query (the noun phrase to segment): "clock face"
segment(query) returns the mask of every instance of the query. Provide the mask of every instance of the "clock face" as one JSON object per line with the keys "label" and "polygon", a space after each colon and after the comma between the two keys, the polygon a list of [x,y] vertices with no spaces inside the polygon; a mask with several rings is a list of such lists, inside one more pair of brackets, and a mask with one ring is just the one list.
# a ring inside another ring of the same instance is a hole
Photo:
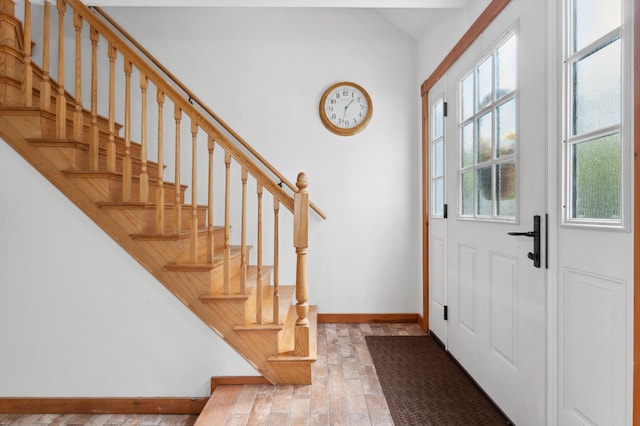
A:
{"label": "clock face", "polygon": [[367,125],[372,113],[372,105],[370,97],[362,87],[354,83],[342,82],[334,85],[325,91],[320,103],[320,116],[323,123],[329,130],[339,135],[352,135],[361,131]]}

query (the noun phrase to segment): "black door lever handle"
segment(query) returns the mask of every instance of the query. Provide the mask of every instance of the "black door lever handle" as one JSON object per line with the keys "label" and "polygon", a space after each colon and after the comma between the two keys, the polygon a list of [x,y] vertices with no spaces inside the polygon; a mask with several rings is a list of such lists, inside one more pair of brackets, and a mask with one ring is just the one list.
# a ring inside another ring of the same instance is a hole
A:
{"label": "black door lever handle", "polygon": [[541,251],[540,220],[540,216],[535,214],[534,219],[534,231],[524,232],[508,232],[508,235],[513,236],[520,236],[533,237],[534,239],[533,244],[534,242],[533,252],[528,253],[527,257],[533,261],[534,267],[539,268],[541,265]]}
{"label": "black door lever handle", "polygon": [[531,231],[527,232],[508,232],[508,235],[515,236],[523,236],[532,237],[536,237],[536,233]]}

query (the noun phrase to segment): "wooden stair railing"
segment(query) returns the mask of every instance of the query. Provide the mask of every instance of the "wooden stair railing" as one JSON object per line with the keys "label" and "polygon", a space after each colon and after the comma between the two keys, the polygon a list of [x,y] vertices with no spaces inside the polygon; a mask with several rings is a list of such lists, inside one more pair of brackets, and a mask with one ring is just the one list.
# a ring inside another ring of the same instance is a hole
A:
{"label": "wooden stair railing", "polygon": [[[200,102],[212,120],[197,108],[180,91],[79,0],[57,0],[57,82],[50,75],[51,12],[48,0],[42,6],[42,68],[35,65],[32,55],[32,6],[30,0],[24,0],[24,31],[21,64],[23,71],[20,101],[22,108],[34,108],[56,116],[52,133],[43,125],[41,138],[54,139],[62,148],[88,140],[88,152],[51,156],[54,163],[71,165],[62,173],[99,206],[128,212],[116,217],[131,219],[132,247],[148,241],[159,257],[171,258],[167,247],[175,247],[175,256],[158,275],[168,277],[167,271],[177,274],[180,285],[168,284],[172,291],[181,287],[187,273],[196,283],[203,279],[207,293],[193,296],[195,289],[177,295],[244,356],[271,380],[276,381],[288,367],[278,367],[279,363],[313,361],[315,354],[314,332],[311,328],[306,265],[308,241],[309,203],[306,175],[299,173],[292,197],[268,173],[274,173],[282,183],[286,181],[279,173],[254,162],[247,150],[255,157],[253,149],[229,128]],[[280,205],[291,211],[292,244],[295,248],[295,306],[281,313],[280,266]],[[255,306],[244,308],[244,320],[235,325],[210,323],[221,314],[202,310],[194,305],[199,295],[202,304],[217,300],[245,299]],[[269,352],[265,362],[253,359],[255,348],[242,337],[229,335],[252,330],[278,332],[277,350]],[[263,262],[265,229],[263,198],[264,190],[273,196],[273,239],[272,266],[268,269]],[[65,88],[65,39],[75,39],[73,96]],[[172,109],[175,129],[175,144],[165,144],[165,132],[166,109]],[[231,225],[240,222],[240,247],[235,249],[231,241]],[[147,104],[149,92],[155,93],[157,118],[154,123]],[[248,218],[250,209],[256,212],[255,235],[249,239]],[[254,241],[257,259],[250,273],[248,239]],[[3,96],[6,86],[0,80],[0,105],[12,105],[12,95]],[[240,219],[232,219],[231,212],[240,192]],[[65,15],[73,13],[73,26],[65,38]],[[82,70],[83,55],[89,49],[91,71]],[[8,14],[10,0],[0,0],[0,13]],[[256,198],[248,202],[248,184],[255,185]],[[173,183],[165,180],[165,167],[173,169]],[[84,81],[90,81],[90,95],[82,94]],[[263,305],[268,298],[272,312],[265,316]],[[225,221],[222,227],[215,227],[214,220],[217,216]],[[283,383],[299,380],[284,373]],[[188,187],[183,184],[183,169],[188,171]],[[139,218],[126,209],[144,211]],[[141,138],[138,144],[131,139],[134,133]],[[108,86],[106,98],[98,90]],[[148,143],[154,136],[158,143],[154,147]],[[145,222],[149,210],[153,211],[150,222]],[[173,166],[165,166],[166,159],[173,160]],[[50,148],[54,142],[38,142]],[[120,137],[120,119],[125,136]],[[288,332],[293,336],[291,343],[285,336]],[[224,194],[218,197],[213,197],[220,189]],[[229,132],[242,146],[228,137]],[[150,151],[155,151],[155,158],[150,158]],[[273,287],[268,286],[273,273]],[[106,42],[106,59],[102,48]],[[184,198],[190,190],[189,202]],[[271,294],[262,294],[266,287]],[[284,330],[290,324],[291,331]]]}

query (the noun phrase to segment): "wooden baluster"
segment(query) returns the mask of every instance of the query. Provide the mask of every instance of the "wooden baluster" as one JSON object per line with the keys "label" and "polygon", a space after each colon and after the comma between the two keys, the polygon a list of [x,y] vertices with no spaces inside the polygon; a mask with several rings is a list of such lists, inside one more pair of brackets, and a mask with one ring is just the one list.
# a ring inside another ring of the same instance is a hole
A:
{"label": "wooden baluster", "polygon": [[125,115],[124,119],[125,135],[125,155],[123,165],[123,202],[131,202],[132,198],[132,169],[131,146],[131,102],[130,95],[131,83],[132,63],[126,57],[124,61],[125,83]]}
{"label": "wooden baluster", "polygon": [[225,213],[224,236],[225,239],[224,243],[223,278],[223,291],[225,295],[230,293],[230,214],[230,173],[231,155],[225,151]]}
{"label": "wooden baluster", "polygon": [[116,172],[116,155],[115,132],[115,63],[117,51],[114,45],[110,41],[108,44],[109,72],[109,133],[107,147],[107,162],[106,167],[109,172]]}
{"label": "wooden baluster", "polygon": [[175,135],[175,173],[174,208],[174,224],[175,232],[179,234],[181,230],[181,218],[182,214],[181,201],[180,176],[180,130],[182,111],[177,105],[174,105],[174,115],[176,132]]}
{"label": "wooden baluster", "polygon": [[140,203],[148,203],[149,199],[149,182],[147,158],[147,96],[148,78],[140,71],[141,106],[141,150],[140,154],[141,160],[141,168],[139,180],[139,191]]}
{"label": "wooden baluster", "polygon": [[241,233],[241,254],[240,277],[240,294],[245,294],[246,290],[247,268],[247,263],[246,232],[246,189],[248,173],[246,168],[242,167],[241,173],[242,189]]}
{"label": "wooden baluster", "polygon": [[56,136],[60,139],[66,138],[66,101],[64,83],[64,17],[66,10],[66,4],[64,0],[57,0],[56,4],[58,12],[59,29],[58,38],[58,81],[56,107]]}
{"label": "wooden baluster", "polygon": [[309,356],[310,340],[310,335],[308,314],[309,308],[308,303],[308,291],[306,257],[308,246],[308,223],[309,197],[306,189],[308,185],[305,173],[298,173],[296,185],[298,189],[294,196],[294,245],[296,249],[297,262],[296,263],[296,298],[297,302],[296,306],[297,318],[295,328],[295,348],[294,352],[296,356]]}
{"label": "wooden baluster", "polygon": [[75,55],[75,104],[73,130],[73,138],[76,140],[82,140],[83,121],[82,104],[82,86],[81,82],[82,78],[81,69],[81,33],[83,26],[83,21],[81,16],[78,12],[74,12],[74,19],[73,21],[75,29],[76,46]]}
{"label": "wooden baluster", "polygon": [[213,218],[214,196],[214,156],[215,140],[210,136],[208,136],[208,195],[207,218],[208,237],[207,246],[207,264],[213,264],[214,258],[214,231]]}
{"label": "wooden baluster", "polygon": [[90,32],[90,38],[92,46],[92,67],[91,90],[91,136],[89,153],[90,163],[90,170],[99,170],[99,139],[98,118],[98,114],[97,110],[98,106],[98,77],[97,54],[97,47],[99,36],[98,31],[91,25]]}
{"label": "wooden baluster", "polygon": [[274,285],[273,294],[273,324],[279,324],[279,210],[280,202],[275,195],[273,199],[274,219],[274,260],[273,281]]}
{"label": "wooden baluster", "polygon": [[164,233],[165,209],[164,184],[163,179],[163,116],[164,94],[159,88],[156,88],[157,92],[158,116],[158,169],[157,180],[158,180],[156,192],[156,232],[161,234]]}
{"label": "wooden baluster", "polygon": [[257,220],[257,269],[256,286],[257,294],[256,298],[257,302],[256,311],[256,320],[257,324],[263,324],[263,291],[262,268],[262,259],[263,255],[262,250],[262,239],[263,235],[262,224],[262,206],[263,186],[257,181],[257,209],[258,213]]}
{"label": "wooden baluster", "polygon": [[29,0],[24,0],[24,69],[23,98],[24,105],[27,107],[33,107],[33,79],[32,58],[31,35],[31,9]]}
{"label": "wooden baluster", "polygon": [[51,86],[49,70],[50,70],[50,4],[48,0],[44,2],[43,43],[43,48],[42,71],[43,73],[40,91],[40,108],[45,111],[50,111],[51,105]]}
{"label": "wooden baluster", "polygon": [[191,225],[190,232],[191,230],[190,241],[190,257],[191,263],[198,263],[198,236],[197,195],[197,141],[198,127],[194,118],[191,118],[192,150],[192,170],[191,193],[191,219],[190,223]]}

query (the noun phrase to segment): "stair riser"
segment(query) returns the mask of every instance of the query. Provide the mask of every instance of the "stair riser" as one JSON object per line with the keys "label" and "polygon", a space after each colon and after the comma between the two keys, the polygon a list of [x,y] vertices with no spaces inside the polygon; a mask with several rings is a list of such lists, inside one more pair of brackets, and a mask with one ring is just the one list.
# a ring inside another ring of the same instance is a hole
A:
{"label": "stair riser", "polygon": [[[191,246],[192,242],[190,237],[181,237],[177,242],[177,255],[176,264],[194,264]],[[208,234],[204,233],[199,233],[197,237],[197,243],[196,260],[206,264],[206,257],[209,252],[209,247],[210,243]],[[214,253],[222,253],[224,249],[224,229],[214,228],[213,239]],[[182,231],[186,231],[191,229],[191,226],[188,222]],[[238,255],[237,264],[240,265],[240,256]],[[232,267],[236,260],[232,257]],[[190,212],[186,219],[190,221]]]}
{"label": "stair riser", "polygon": [[[222,263],[218,263],[214,268],[209,271],[196,271],[188,272],[193,281],[205,286],[206,286],[207,291],[200,294],[222,294],[224,291],[224,272]],[[230,257],[230,293],[239,293],[240,255]],[[183,272],[175,272],[179,274]]]}
{"label": "stair riser", "polygon": [[286,326],[279,334],[278,339],[278,343],[279,353],[283,353],[293,351],[295,348],[295,323],[297,316],[295,305],[291,305],[288,310],[285,322]]}
{"label": "stair riser", "polygon": [[[157,214],[156,209],[146,209],[142,212],[142,221],[141,225],[144,232],[157,232],[156,225],[156,220]],[[176,212],[173,206],[166,206],[164,210],[164,232],[169,233],[177,231],[175,223]],[[189,229],[191,220],[192,211],[191,206],[182,206],[180,217],[180,229],[184,230]],[[214,227],[214,249],[221,249],[224,245],[224,229],[218,227]],[[200,228],[206,224],[207,208],[203,206],[199,206],[197,210],[198,224]]]}
{"label": "stair riser", "polygon": [[265,370],[263,374],[267,377],[278,377],[278,384],[305,384],[309,385],[312,384],[312,361],[290,361],[288,362],[270,362],[268,366],[265,366]]}
{"label": "stair riser", "polygon": [[[257,324],[257,305],[256,301],[258,292],[257,291],[258,282],[250,295],[251,303],[247,303],[244,318],[243,325]],[[267,305],[272,312],[272,305],[264,302],[266,299],[270,298],[274,288],[270,286],[271,280],[271,268],[267,271],[263,271],[261,284],[263,288],[263,302],[265,309]],[[263,309],[263,324],[269,324],[273,323],[273,316],[267,314]]]}
{"label": "stair riser", "polygon": [[[103,206],[116,220],[125,220],[131,224],[130,233],[160,233],[160,230],[156,229],[156,217],[158,213],[155,206],[137,207],[126,208],[121,206]],[[177,232],[174,220],[175,215],[174,206],[165,203],[164,212],[164,234],[172,234]],[[181,206],[181,223],[180,230],[189,229],[191,210],[191,206]],[[218,227],[214,227],[214,236],[215,248],[220,248],[223,246],[224,230]],[[198,223],[201,225],[206,223],[206,215],[207,209],[203,206],[198,206]]]}

